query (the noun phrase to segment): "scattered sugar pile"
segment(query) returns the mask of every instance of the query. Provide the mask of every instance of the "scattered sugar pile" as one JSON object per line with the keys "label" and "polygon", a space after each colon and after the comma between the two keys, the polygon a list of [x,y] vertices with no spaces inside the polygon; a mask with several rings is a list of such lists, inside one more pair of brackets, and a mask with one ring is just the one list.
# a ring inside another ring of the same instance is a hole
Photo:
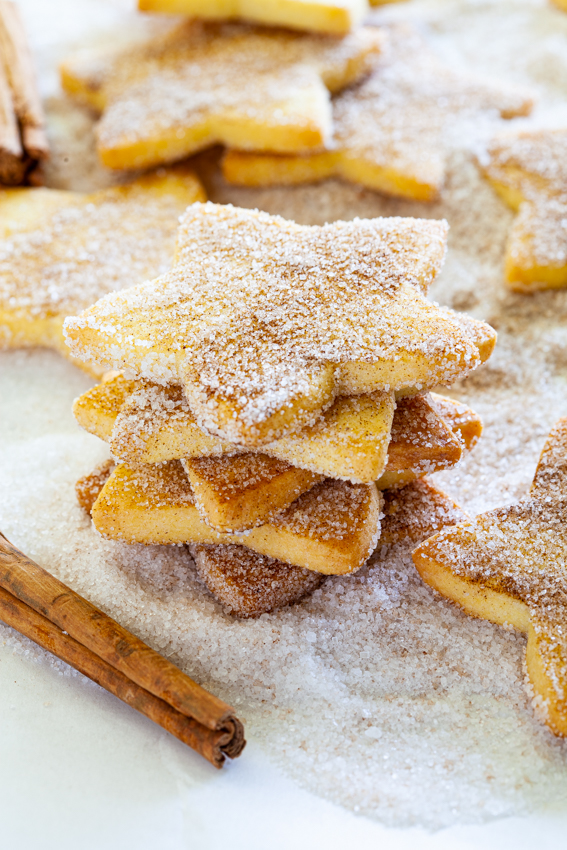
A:
{"label": "scattered sugar pile", "polygon": [[[249,736],[262,743],[275,762],[300,783],[334,801],[389,824],[421,824],[432,827],[525,812],[567,796],[567,749],[535,720],[523,680],[524,638],[464,615],[422,586],[404,549],[378,553],[369,566],[353,577],[328,579],[306,603],[258,620],[240,622],[225,616],[200,583],[185,549],[132,546],[100,540],[74,501],[73,482],[105,458],[105,446],[76,428],[70,411],[72,399],[89,386],[89,380],[53,354],[15,353],[0,356],[0,397],[14,399],[1,409],[0,466],[0,527],[15,543],[235,706],[246,721]],[[484,416],[485,436],[458,469],[435,477],[472,514],[519,499],[529,486],[546,434],[559,416],[567,414],[567,291],[524,296],[506,293],[502,283],[503,251],[512,216],[478,174],[470,153],[487,137],[489,119],[462,135],[451,156],[448,186],[442,201],[429,207],[391,200],[336,182],[290,190],[253,191],[229,189],[213,174],[209,179],[213,200],[254,206],[307,223],[369,215],[446,216],[451,226],[449,258],[432,294],[441,302],[491,322],[500,332],[499,344],[490,363],[452,392]],[[455,66],[500,75],[509,82],[535,85],[544,99],[534,121],[560,120],[567,110],[556,105],[567,90],[567,16],[533,0],[470,3],[465,0],[423,0],[387,10],[388,17],[427,17],[436,48]],[[2,633],[16,649],[42,656],[6,629]]]}
{"label": "scattered sugar pile", "polygon": [[[301,783],[338,802],[392,824],[421,823],[430,826],[524,811],[566,794],[565,746],[535,721],[523,685],[524,638],[467,617],[422,586],[404,549],[378,555],[372,565],[353,577],[328,579],[306,603],[254,621],[236,621],[225,615],[197,579],[186,549],[134,546],[100,540],[75,502],[72,485],[79,475],[96,464],[105,452],[98,440],[75,429],[70,412],[70,398],[88,382],[52,354],[4,354],[2,395],[18,380],[23,386],[18,401],[3,418],[4,430],[12,433],[9,456],[4,457],[0,509],[5,533],[55,573],[237,707],[247,723],[249,735],[262,743],[276,762]],[[22,418],[29,423],[18,438]]]}

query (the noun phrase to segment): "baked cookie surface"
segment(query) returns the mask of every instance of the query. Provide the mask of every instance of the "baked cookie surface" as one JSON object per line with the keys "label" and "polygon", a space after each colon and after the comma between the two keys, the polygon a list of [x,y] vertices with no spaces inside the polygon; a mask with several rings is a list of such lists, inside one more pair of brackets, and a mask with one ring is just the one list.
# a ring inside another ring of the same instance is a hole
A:
{"label": "baked cookie surface", "polygon": [[227,443],[206,434],[198,427],[184,400],[181,387],[163,387],[127,380],[119,376],[93,388],[75,401],[74,410],[78,423],[88,431],[109,443],[113,456],[129,464],[159,464],[175,459],[180,459],[194,494],[196,507],[202,519],[211,527],[222,532],[245,530],[267,522],[326,477],[361,483],[376,483],[379,489],[401,485],[432,472],[454,466],[475,443],[483,429],[480,419],[470,408],[438,395],[409,397],[398,400],[395,411],[391,394],[339,398],[317,423],[291,438],[285,438],[251,452],[236,444]]}
{"label": "baked cookie surface", "polygon": [[[461,445],[468,450],[474,446],[482,431],[482,421],[471,408],[437,394],[419,395],[400,399],[395,403],[392,393],[376,393],[369,395],[341,397],[312,425],[291,436],[258,447],[255,452],[325,476],[365,483],[377,480],[385,473],[395,474],[400,471],[422,473],[435,471],[459,459]],[[199,428],[179,386],[165,386],[130,380],[118,376],[92,388],[75,400],[74,414],[81,427],[109,443],[113,455],[128,463],[160,463],[171,459],[233,456],[250,450],[212,436]]]}
{"label": "baked cookie surface", "polygon": [[171,265],[179,216],[188,204],[205,197],[203,188],[192,170],[180,166],[145,176],[128,185],[105,189],[90,195],[46,189],[11,189],[0,192],[0,348],[43,346],[54,348],[65,356],[70,356],[62,334],[63,319],[93,303],[105,294],[153,276]]}
{"label": "baked cookie surface", "polygon": [[513,134],[504,134],[494,139],[488,149],[484,172],[498,193],[510,207],[518,213],[510,234],[507,247],[505,273],[508,286],[513,290],[524,292],[567,286],[567,154],[567,129],[529,131]]}
{"label": "baked cookie surface", "polygon": [[212,543],[237,543],[262,554],[293,565],[326,574],[342,574],[354,571],[364,563],[375,547],[379,534],[381,500],[375,485],[359,485],[327,479],[300,496],[292,505],[269,522],[241,534],[220,533],[203,521],[196,506],[196,498],[180,461],[171,461],[161,466],[139,466],[135,468],[120,464],[113,470],[92,507],[92,517],[95,528],[105,537],[132,543],[157,544]]}
{"label": "baked cookie surface", "polygon": [[305,227],[265,213],[211,204],[195,204],[186,211],[179,230],[175,268],[161,278],[106,297],[77,317],[66,321],[66,340],[74,355],[112,369],[130,368],[146,379],[183,384],[187,401],[200,426],[210,434],[247,446],[262,445],[314,423],[337,396],[396,390],[415,392],[465,376],[482,362],[475,332],[422,295],[444,261],[446,229],[445,222],[395,218],[338,222],[320,227]]}
{"label": "baked cookie surface", "polygon": [[[194,559],[199,577],[228,613],[240,618],[256,617],[299,601],[314,591],[325,580],[322,573],[273,558],[245,546],[232,543],[190,543],[189,548]],[[383,515],[380,532],[380,545],[387,546],[410,541],[416,543],[447,525],[460,521],[467,517],[453,501],[429,482],[421,479],[403,487],[385,491],[383,495]],[[80,506],[90,514],[98,497],[116,466],[109,460],[77,482],[76,493]],[[181,501],[179,492],[176,497]]]}
{"label": "baked cookie surface", "polygon": [[299,601],[313,592],[324,581],[324,576],[257,553],[243,546],[231,545],[194,545],[189,546],[195,562],[198,574],[207,587],[229,613],[240,618],[256,617]]}
{"label": "baked cookie surface", "polygon": [[333,99],[333,138],[326,150],[307,155],[293,156],[229,150],[222,159],[223,174],[230,183],[249,186],[267,186],[277,184],[298,184],[336,176],[394,196],[424,201],[434,201],[444,183],[448,150],[447,136],[457,118],[472,118],[492,110],[507,118],[530,113],[532,105],[531,95],[525,91],[450,69],[440,61],[419,33],[408,25],[399,24],[385,28],[387,39],[382,54],[374,60],[372,72],[365,80]]}
{"label": "baked cookie surface", "polygon": [[539,702],[539,707],[546,721],[555,733],[567,736],[567,419],[561,419],[552,430],[542,453],[528,497],[511,506],[490,511],[470,521],[446,529],[422,543],[413,554],[415,564],[423,580],[469,613],[496,623],[510,625],[528,633],[526,656],[528,675]]}
{"label": "baked cookie surface", "polygon": [[214,20],[241,19],[259,23],[327,33],[344,34],[360,23],[368,9],[367,0],[307,0],[138,0],[139,10],[185,15],[203,19]]}
{"label": "baked cookie surface", "polygon": [[[129,381],[120,376],[89,390],[74,402],[75,417],[82,427],[109,443],[113,455],[129,463],[158,463],[169,459],[232,456],[247,450],[241,446],[210,435],[199,428],[180,387]],[[375,393],[353,397],[339,397],[312,426],[261,447],[255,451],[329,477],[349,479],[363,483],[376,480],[385,467],[395,405],[393,393]]]}
{"label": "baked cookie surface", "polygon": [[62,86],[70,95],[103,113],[97,129],[99,155],[104,165],[113,168],[143,168],[179,160],[218,142],[243,149],[292,152],[321,148],[332,132],[330,94],[356,81],[369,70],[371,57],[380,51],[383,39],[377,28],[360,28],[341,39],[233,24],[210,24],[190,22],[171,27],[167,32],[128,48],[86,50],[68,59],[61,67]]}

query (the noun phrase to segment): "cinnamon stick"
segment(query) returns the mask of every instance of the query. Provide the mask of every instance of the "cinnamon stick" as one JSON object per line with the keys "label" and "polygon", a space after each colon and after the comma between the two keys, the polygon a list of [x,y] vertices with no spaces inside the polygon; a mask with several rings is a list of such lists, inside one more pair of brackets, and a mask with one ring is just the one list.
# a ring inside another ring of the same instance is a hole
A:
{"label": "cinnamon stick", "polygon": [[20,182],[25,174],[24,155],[21,143],[18,124],[13,104],[11,91],[3,62],[0,60],[0,182],[11,184]]}
{"label": "cinnamon stick", "polygon": [[49,155],[44,115],[37,88],[32,59],[20,13],[15,3],[10,0],[0,0],[0,181],[14,185],[22,181],[29,169]]}
{"label": "cinnamon stick", "polygon": [[0,619],[83,674],[162,727],[205,757],[219,769],[224,764],[226,748],[230,743],[230,733],[223,731],[213,731],[180,713],[161,700],[141,688],[72,638],[64,633],[55,625],[0,587]]}
{"label": "cinnamon stick", "polygon": [[[191,727],[195,742],[192,746],[215,763],[210,754],[218,750],[233,758],[240,754],[245,744],[242,725],[231,707],[202,688],[176,667],[99,609],[73,591],[34,562],[7,540],[0,531],[0,588],[37,614],[43,619],[56,626],[64,637],[74,638],[73,651],[77,651],[75,643],[98,658],[97,674],[112,686],[107,688],[123,699],[118,691],[125,688],[124,680],[128,680],[145,692],[143,705],[149,708],[148,696],[153,696],[206,730],[221,737],[197,734],[197,727]],[[110,682],[107,667],[123,677]],[[136,690],[134,699],[138,701],[142,698]],[[158,711],[152,702],[152,711]],[[106,687],[102,680],[94,679]]]}

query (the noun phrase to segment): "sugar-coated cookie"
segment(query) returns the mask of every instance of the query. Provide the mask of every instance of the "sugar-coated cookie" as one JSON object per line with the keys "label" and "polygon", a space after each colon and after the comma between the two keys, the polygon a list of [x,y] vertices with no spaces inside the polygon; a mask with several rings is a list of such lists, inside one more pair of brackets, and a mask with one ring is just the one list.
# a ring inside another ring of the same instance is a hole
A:
{"label": "sugar-coated cookie", "polygon": [[506,256],[506,280],[511,289],[522,292],[567,286],[567,154],[567,129],[527,131],[513,134],[503,134],[493,140],[488,149],[486,159],[483,164],[485,174],[506,203],[518,212],[509,237]]}
{"label": "sugar-coated cookie", "polygon": [[448,151],[447,137],[456,119],[475,118],[488,110],[496,111],[506,118],[529,113],[532,106],[532,94],[497,82],[484,80],[449,68],[440,61],[419,34],[407,25],[398,24],[388,28],[388,39],[382,54],[375,59],[372,73],[362,82],[339,95],[333,101],[334,136],[324,151],[295,155],[268,154],[255,151],[229,150],[222,159],[223,174],[230,183],[252,186],[305,183],[336,176],[394,196],[430,201],[437,197],[444,181]]}
{"label": "sugar-coated cookie", "polygon": [[295,152],[321,148],[332,134],[330,95],[365,75],[372,57],[380,51],[383,37],[377,28],[360,28],[342,38],[239,25],[186,22],[130,47],[93,49],[80,52],[61,65],[62,87],[71,95],[103,113],[97,128],[98,151],[103,164],[114,169],[143,168],[179,160],[216,143],[252,150]]}
{"label": "sugar-coated cookie", "polygon": [[368,9],[367,0],[138,0],[138,8],[143,11],[177,14],[203,19],[216,20],[240,19],[252,22],[326,33],[345,34],[361,22]]}
{"label": "sugar-coated cookie", "polygon": [[95,528],[105,537],[132,543],[159,544],[202,543],[239,543],[264,555],[325,574],[343,574],[358,569],[374,549],[379,535],[381,498],[374,484],[365,485],[327,479],[307,492],[270,522],[242,534],[224,534],[214,530],[201,519],[189,481],[179,461],[171,461],[163,465],[130,467],[121,463],[113,470],[93,505],[92,517]]}
{"label": "sugar-coated cookie", "polygon": [[513,626],[528,634],[526,657],[528,674],[541,715],[556,734],[567,736],[567,418],[559,420],[551,432],[543,451],[529,495],[518,503],[482,514],[475,519],[443,530],[420,545],[414,552],[414,562],[423,580],[469,613],[496,623]]}
{"label": "sugar-coated cookie", "polygon": [[[153,277],[171,266],[179,217],[189,203],[205,198],[204,190],[192,171],[182,165],[142,177],[128,185],[102,190],[93,194],[82,194],[46,189],[8,189],[0,192],[0,348],[47,346],[69,356],[69,350],[63,341],[62,326],[65,318],[78,312],[96,301],[105,294]],[[78,365],[89,366],[81,360]]]}
{"label": "sugar-coated cookie", "polygon": [[447,228],[445,222],[406,218],[341,221],[319,227],[302,226],[267,213],[207,203],[191,205],[185,213],[179,230],[175,268],[160,278],[108,296],[65,323],[66,339],[73,355],[110,369],[132,369],[143,379],[182,384],[188,404],[200,427],[210,434],[246,446],[264,445],[314,423],[338,395],[355,395],[378,391],[415,392],[463,377],[482,362],[472,331],[423,295],[443,262]]}

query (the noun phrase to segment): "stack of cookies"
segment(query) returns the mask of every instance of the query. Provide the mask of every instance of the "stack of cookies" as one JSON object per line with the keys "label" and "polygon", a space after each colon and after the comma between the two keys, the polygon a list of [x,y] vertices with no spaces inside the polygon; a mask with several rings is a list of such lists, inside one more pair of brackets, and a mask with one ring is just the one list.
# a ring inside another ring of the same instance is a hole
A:
{"label": "stack of cookies", "polygon": [[480,435],[481,423],[473,411],[429,390],[464,377],[490,356],[496,335],[486,324],[438,307],[425,296],[444,259],[447,230],[445,222],[405,218],[358,220],[308,228],[262,212],[198,202],[188,208],[178,229],[175,267],[161,278],[110,294],[65,323],[65,337],[74,357],[116,373],[75,401],[75,414],[81,426],[109,443],[114,460],[79,483],[78,493],[100,533],[111,539],[148,544],[190,544],[200,576],[228,610],[241,617],[256,616],[296,600],[317,587],[324,575],[350,573],[362,567],[380,539],[384,491],[454,465]]}
{"label": "stack of cookies", "polygon": [[[418,502],[446,504],[428,485],[401,498],[381,495],[455,464],[480,435],[481,422],[474,412],[429,390],[462,378],[490,356],[496,338],[490,327],[429,303],[425,293],[444,261],[446,223],[412,219],[381,219],[305,227],[263,213],[199,203],[190,206],[181,220],[173,271],[135,287],[122,254],[135,258],[136,250],[116,248],[115,278],[56,315],[59,335],[63,313],[84,311],[66,322],[65,337],[72,356],[96,375],[111,369],[114,374],[77,400],[74,411],[81,426],[109,443],[113,460],[78,483],[78,494],[99,532],[109,538],[145,544],[189,544],[201,577],[229,611],[241,617],[256,616],[301,598],[330,574],[352,573],[363,565],[379,541],[391,541],[381,517],[396,514],[396,529],[409,528],[403,512],[419,513]],[[111,169],[138,169],[169,164],[218,143],[226,146],[225,177],[241,183],[300,182],[333,173],[395,195],[432,200],[442,185],[445,166],[441,143],[450,113],[492,109],[507,117],[528,112],[532,101],[523,93],[474,80],[445,70],[411,29],[362,26],[365,0],[194,3],[190,0],[140,0],[143,10],[190,15],[191,20],[154,19],[141,41],[83,51],[64,62],[61,81],[68,92],[101,113],[96,135],[100,160]],[[121,242],[123,229],[116,221],[109,230]]]}
{"label": "stack of cookies", "polygon": [[[225,146],[224,171],[227,179],[242,183],[300,182],[334,174],[395,195],[431,201],[441,189],[446,165],[441,142],[450,113],[491,109],[507,117],[528,112],[532,101],[522,92],[472,80],[443,68],[412,29],[362,26],[365,0],[226,2],[140,0],[144,10],[190,15],[192,20],[148,19],[148,35],[127,44],[81,51],[62,66],[63,88],[102,114],[96,130],[100,161],[113,169],[161,168],[126,185],[87,195],[44,189],[4,194],[0,204],[11,222],[0,230],[4,270],[0,277],[0,346],[41,345],[57,349],[99,378],[108,369],[115,374],[76,401],[75,412],[80,425],[109,443],[113,460],[78,483],[79,497],[100,533],[110,538],[146,544],[189,544],[207,587],[237,616],[255,616],[299,599],[329,575],[351,573],[363,565],[379,541],[390,542],[413,526],[404,515],[424,516],[424,503],[453,518],[455,509],[428,485],[393,494],[431,472],[453,466],[478,438],[482,425],[473,411],[429,391],[462,378],[490,356],[496,336],[488,326],[428,302],[426,292],[444,260],[447,224],[417,219],[381,219],[305,227],[263,213],[209,204],[195,174],[179,160],[218,143]],[[169,268],[178,217],[189,203],[178,232],[174,270],[146,283]]]}

